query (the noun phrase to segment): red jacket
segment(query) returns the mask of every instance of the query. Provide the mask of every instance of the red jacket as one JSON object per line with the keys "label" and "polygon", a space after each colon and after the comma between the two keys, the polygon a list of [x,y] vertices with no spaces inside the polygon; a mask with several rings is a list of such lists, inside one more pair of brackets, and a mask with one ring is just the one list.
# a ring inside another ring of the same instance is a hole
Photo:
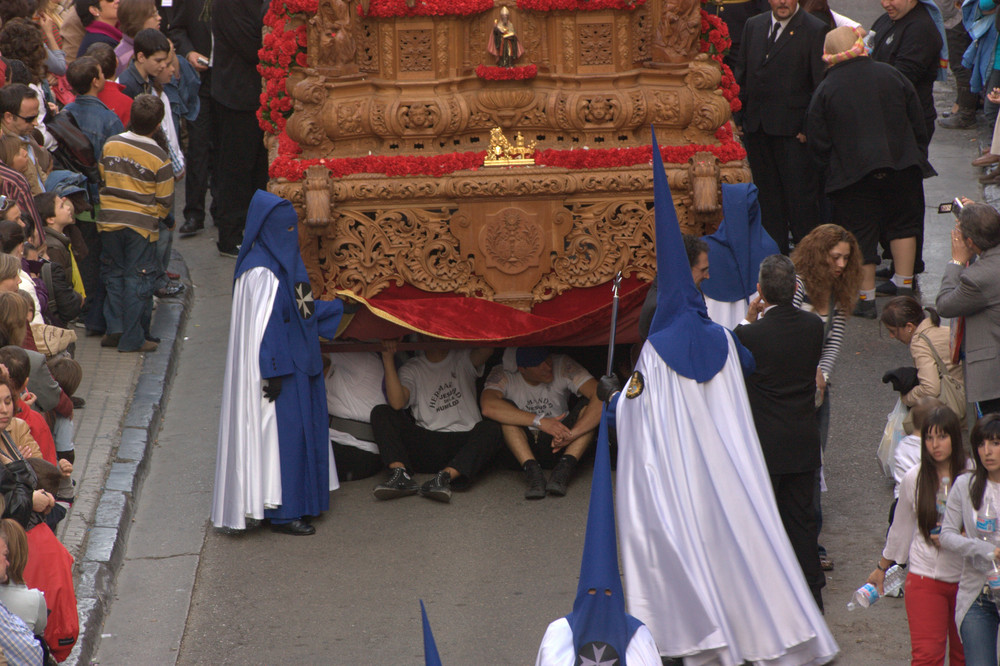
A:
{"label": "red jacket", "polygon": [[60,662],[67,658],[79,636],[79,621],[72,574],[73,558],[47,525],[42,523],[28,530],[29,557],[23,576],[28,587],[38,589],[43,592],[49,614],[46,628],[43,636],[53,657]]}
{"label": "red jacket", "polygon": [[133,99],[128,96],[123,92],[123,86],[117,82],[111,81],[106,81],[105,85],[96,97],[101,101],[121,119],[123,126],[127,128],[130,120],[130,112]]}

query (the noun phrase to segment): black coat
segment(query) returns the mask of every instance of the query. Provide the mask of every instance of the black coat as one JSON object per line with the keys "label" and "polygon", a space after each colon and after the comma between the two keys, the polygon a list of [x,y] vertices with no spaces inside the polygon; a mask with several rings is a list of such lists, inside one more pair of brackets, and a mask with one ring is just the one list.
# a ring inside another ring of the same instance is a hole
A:
{"label": "black coat", "polygon": [[207,0],[174,0],[169,12],[169,28],[167,34],[174,44],[179,57],[185,58],[189,52],[196,51],[207,58],[211,55],[212,39],[212,27],[210,21],[200,20]]}
{"label": "black coat", "polygon": [[768,470],[771,475],[798,473],[818,469],[821,464],[819,429],[815,404],[816,372],[823,346],[824,328],[822,320],[814,314],[800,310],[789,304],[773,307],[754,323],[737,327],[734,332],[739,340],[754,356],[757,368],[746,380],[748,398]]}
{"label": "black coat", "polygon": [[262,46],[263,17],[268,5],[261,0],[214,0],[212,8],[212,31],[214,36],[213,73],[211,85],[211,97],[228,108],[238,111],[256,111],[260,106],[260,97],[262,90],[261,75],[256,71],[259,61],[258,52]]}
{"label": "black coat", "polygon": [[895,23],[887,14],[883,14],[872,26],[874,37],[871,58],[892,66],[905,76],[914,86],[922,108],[928,135],[933,133],[933,124],[936,117],[933,95],[933,85],[940,67],[940,52],[942,48],[942,37],[926,7],[918,1],[915,7]]}
{"label": "black coat", "polygon": [[826,27],[823,22],[800,9],[791,18],[766,57],[767,43],[771,27],[771,12],[762,13],[747,20],[743,31],[741,48],[734,73],[740,92],[743,109],[738,121],[744,132],[755,132],[759,130],[773,136],[795,136],[803,131],[806,112],[812,93],[822,79],[824,68],[822,57]]}
{"label": "black coat", "polygon": [[864,56],[833,65],[815,92],[809,107],[805,132],[810,149],[824,169],[826,192],[835,192],[855,183],[876,169],[902,170],[917,165],[925,170],[928,139],[920,104],[912,84],[896,69]]}

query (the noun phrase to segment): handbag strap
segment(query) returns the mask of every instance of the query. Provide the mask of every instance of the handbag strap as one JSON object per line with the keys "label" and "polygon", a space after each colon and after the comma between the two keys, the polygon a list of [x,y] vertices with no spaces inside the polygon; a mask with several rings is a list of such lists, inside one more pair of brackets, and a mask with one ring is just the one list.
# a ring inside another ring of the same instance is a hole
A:
{"label": "handbag strap", "polygon": [[925,333],[920,333],[919,337],[923,339],[927,344],[936,363],[939,373],[942,378],[946,377],[950,377],[950,373],[948,371],[946,366],[934,347],[930,339],[926,335]]}
{"label": "handbag strap", "polygon": [[9,433],[5,430],[0,430],[0,439],[2,439],[4,447],[7,451],[8,455],[12,460],[12,461],[23,460],[23,457],[17,447],[14,443]]}

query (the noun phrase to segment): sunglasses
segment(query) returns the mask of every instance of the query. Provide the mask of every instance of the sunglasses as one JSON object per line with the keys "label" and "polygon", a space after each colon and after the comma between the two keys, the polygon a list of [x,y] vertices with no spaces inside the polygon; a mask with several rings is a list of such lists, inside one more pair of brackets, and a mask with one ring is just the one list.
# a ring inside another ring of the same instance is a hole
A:
{"label": "sunglasses", "polygon": [[28,117],[22,116],[18,114],[14,114],[19,118],[20,118],[26,122],[30,123],[34,123],[38,117],[39,113]]}

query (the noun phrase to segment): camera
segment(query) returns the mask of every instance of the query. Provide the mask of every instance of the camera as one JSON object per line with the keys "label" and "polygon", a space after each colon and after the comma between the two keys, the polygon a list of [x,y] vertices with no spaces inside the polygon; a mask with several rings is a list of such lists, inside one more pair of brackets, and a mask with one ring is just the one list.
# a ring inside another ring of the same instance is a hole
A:
{"label": "camera", "polygon": [[202,56],[202,57],[197,58],[196,61],[199,65],[206,67],[208,67],[210,63],[208,59]]}
{"label": "camera", "polygon": [[938,209],[939,214],[953,213],[957,219],[959,217],[964,207],[964,205],[958,197],[956,197],[951,202],[939,204]]}

